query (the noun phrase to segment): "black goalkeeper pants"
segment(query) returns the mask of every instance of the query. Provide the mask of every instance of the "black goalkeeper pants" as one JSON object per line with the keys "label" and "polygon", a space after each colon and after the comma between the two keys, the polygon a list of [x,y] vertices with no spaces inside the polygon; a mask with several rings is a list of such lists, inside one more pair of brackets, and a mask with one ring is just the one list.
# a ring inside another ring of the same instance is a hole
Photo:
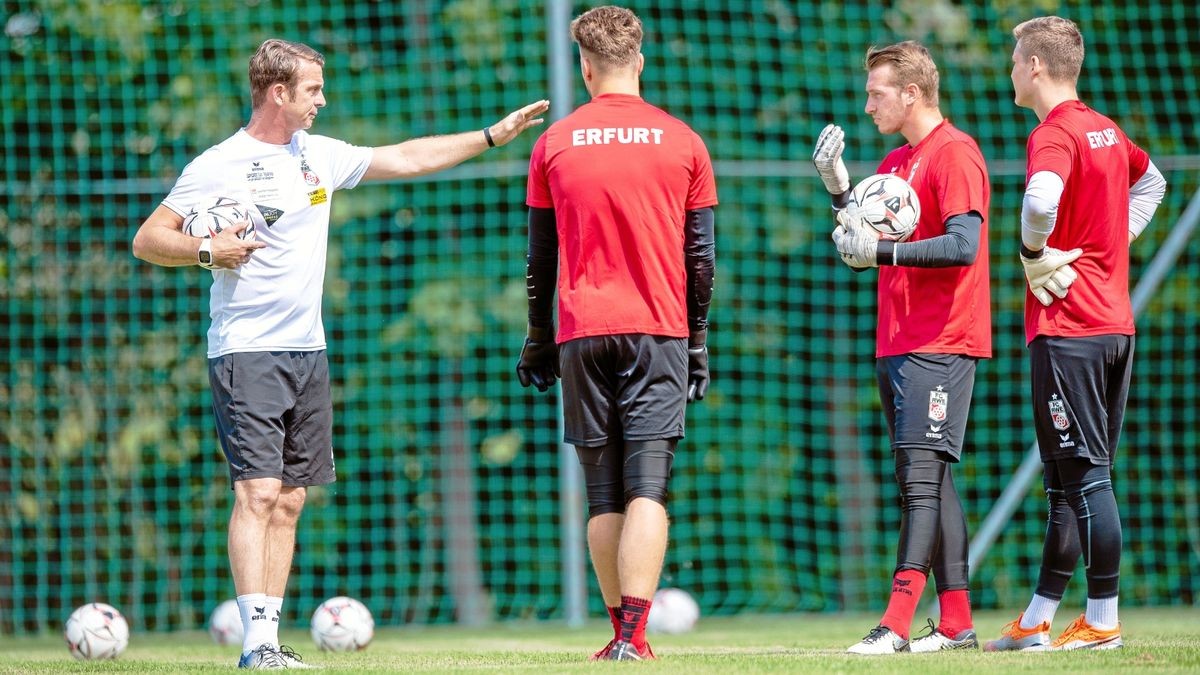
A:
{"label": "black goalkeeper pants", "polygon": [[912,569],[928,574],[932,570],[938,592],[968,589],[968,541],[965,517],[953,479],[948,455],[939,451],[915,448],[895,449],[895,475],[900,487],[903,507],[896,571]]}
{"label": "black goalkeeper pants", "polygon": [[1084,562],[1088,598],[1099,599],[1118,596],[1119,572],[1123,533],[1108,466],[1092,464],[1088,459],[1069,458],[1045,462],[1044,484],[1049,502],[1049,513],[1041,567],[1036,593],[1046,598],[1060,601],[1081,556]]}

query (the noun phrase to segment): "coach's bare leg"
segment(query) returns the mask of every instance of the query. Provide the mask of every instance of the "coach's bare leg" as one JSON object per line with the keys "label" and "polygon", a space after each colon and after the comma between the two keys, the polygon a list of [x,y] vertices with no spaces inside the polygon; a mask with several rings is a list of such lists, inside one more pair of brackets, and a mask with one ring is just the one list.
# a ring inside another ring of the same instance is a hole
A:
{"label": "coach's bare leg", "polygon": [[294,554],[296,530],[300,515],[306,499],[306,487],[286,487],[281,489],[275,508],[272,513],[267,531],[266,592],[268,596],[283,598]]}
{"label": "coach's bare leg", "polygon": [[618,559],[621,594],[637,598],[651,599],[656,591],[667,544],[668,530],[668,517],[664,506],[651,499],[639,497],[632,500],[627,506],[624,525],[621,534]]}
{"label": "coach's bare leg", "polygon": [[620,607],[622,590],[618,568],[618,553],[625,516],[619,513],[604,513],[589,519],[587,535],[590,554],[606,607]]}
{"label": "coach's bare leg", "polygon": [[268,532],[280,495],[282,483],[278,478],[259,478],[234,482],[235,502],[228,527],[228,544],[230,564],[237,594],[267,593]]}

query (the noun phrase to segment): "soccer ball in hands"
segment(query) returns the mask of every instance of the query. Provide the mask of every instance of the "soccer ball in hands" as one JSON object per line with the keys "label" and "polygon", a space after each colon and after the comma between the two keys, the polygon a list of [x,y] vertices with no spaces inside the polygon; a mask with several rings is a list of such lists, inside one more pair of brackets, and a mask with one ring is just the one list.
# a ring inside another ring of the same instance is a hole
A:
{"label": "soccer ball in hands", "polygon": [[877,232],[881,238],[901,242],[910,237],[917,225],[920,215],[920,205],[917,195],[907,181],[893,174],[878,174],[863,179],[852,190],[849,199],[850,216],[856,215],[868,226]]}
{"label": "soccer ball in hands", "polygon": [[107,604],[95,602],[80,606],[69,617],[65,626],[64,636],[70,653],[78,660],[114,659],[124,651],[129,642],[129,627],[127,622],[118,610]]}
{"label": "soccer ball in hands", "polygon": [[220,645],[242,645],[244,633],[240,610],[236,600],[231,599],[220,603],[213,611],[209,620],[208,631],[214,642]]}
{"label": "soccer ball in hands", "polygon": [[313,614],[311,622],[311,635],[318,648],[324,651],[344,652],[364,649],[373,638],[374,621],[370,611],[358,600],[344,596],[337,596],[327,600],[320,605]]}
{"label": "soccer ball in hands", "polygon": [[647,628],[650,632],[676,634],[683,633],[691,630],[697,622],[699,617],[699,607],[695,600],[684,590],[677,588],[664,588],[658,590],[655,594],[647,621]]}
{"label": "soccer ball in hands", "polygon": [[267,224],[258,208],[228,196],[217,196],[204,199],[195,204],[184,219],[182,229],[186,235],[201,238],[209,238],[241,221],[248,221],[249,225],[238,235],[241,239],[253,241],[256,237],[257,227]]}

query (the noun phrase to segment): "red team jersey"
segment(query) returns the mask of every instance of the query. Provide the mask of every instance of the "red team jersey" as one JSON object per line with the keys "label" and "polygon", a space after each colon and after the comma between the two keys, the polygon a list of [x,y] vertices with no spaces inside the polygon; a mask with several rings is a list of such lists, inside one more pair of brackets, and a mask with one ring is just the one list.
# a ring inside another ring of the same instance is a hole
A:
{"label": "red team jersey", "polygon": [[1054,226],[1046,245],[1063,250],[1083,248],[1082,256],[1072,264],[1078,275],[1067,296],[1045,307],[1026,289],[1026,337],[1029,342],[1039,335],[1077,337],[1111,334],[1133,335],[1135,331],[1128,286],[1129,282],[1129,189],[1146,171],[1150,160],[1146,152],[1131,142],[1113,121],[1074,99],[1057,105],[1033,131],[1028,140],[1027,180],[1039,171],[1051,171],[1063,179],[1064,187]]}
{"label": "red team jersey", "polygon": [[634,95],[603,94],[549,127],[535,144],[530,162],[526,202],[530,207],[555,209],[559,249],[558,300],[559,325],[557,343],[590,336],[636,333],[671,337],[687,337],[686,274],[684,263],[684,228],[686,211],[716,205],[717,197],[711,162],[703,141],[685,124]]}
{"label": "red team jersey", "polygon": [[920,220],[909,241],[918,241],[946,234],[945,222],[951,217],[974,211],[983,218],[976,261],[971,265],[936,268],[882,265],[879,270],[877,343],[876,357],[883,357],[914,353],[958,354],[986,358],[992,355],[988,243],[989,179],[981,152],[971,137],[944,121],[915,146],[905,145],[890,152],[879,166],[878,173],[892,173],[907,180],[918,196],[921,206]]}

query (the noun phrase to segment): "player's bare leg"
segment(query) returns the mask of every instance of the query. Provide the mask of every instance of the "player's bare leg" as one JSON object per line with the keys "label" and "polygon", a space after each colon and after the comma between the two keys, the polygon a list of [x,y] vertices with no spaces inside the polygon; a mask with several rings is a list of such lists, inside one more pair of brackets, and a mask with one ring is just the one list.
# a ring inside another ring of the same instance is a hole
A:
{"label": "player's bare leg", "polygon": [[620,621],[621,589],[618,568],[618,552],[622,528],[625,518],[623,513],[605,513],[590,518],[588,522],[588,543],[591,558],[605,605],[614,628],[614,638],[602,649],[591,656],[592,660],[607,659],[613,645],[620,636]]}
{"label": "player's bare leg", "polygon": [[614,646],[611,658],[619,660],[655,658],[645,638],[644,632],[651,601],[657,588],[667,544],[668,518],[664,505],[652,499],[640,497],[632,500],[627,506],[617,561],[620,579],[622,640]]}
{"label": "player's bare leg", "polygon": [[228,528],[228,544],[230,563],[244,630],[243,656],[239,666],[264,668],[285,667],[272,645],[272,625],[267,611],[268,582],[269,536],[271,520],[279,500],[282,482],[274,478],[259,478],[234,482],[235,501]]}

